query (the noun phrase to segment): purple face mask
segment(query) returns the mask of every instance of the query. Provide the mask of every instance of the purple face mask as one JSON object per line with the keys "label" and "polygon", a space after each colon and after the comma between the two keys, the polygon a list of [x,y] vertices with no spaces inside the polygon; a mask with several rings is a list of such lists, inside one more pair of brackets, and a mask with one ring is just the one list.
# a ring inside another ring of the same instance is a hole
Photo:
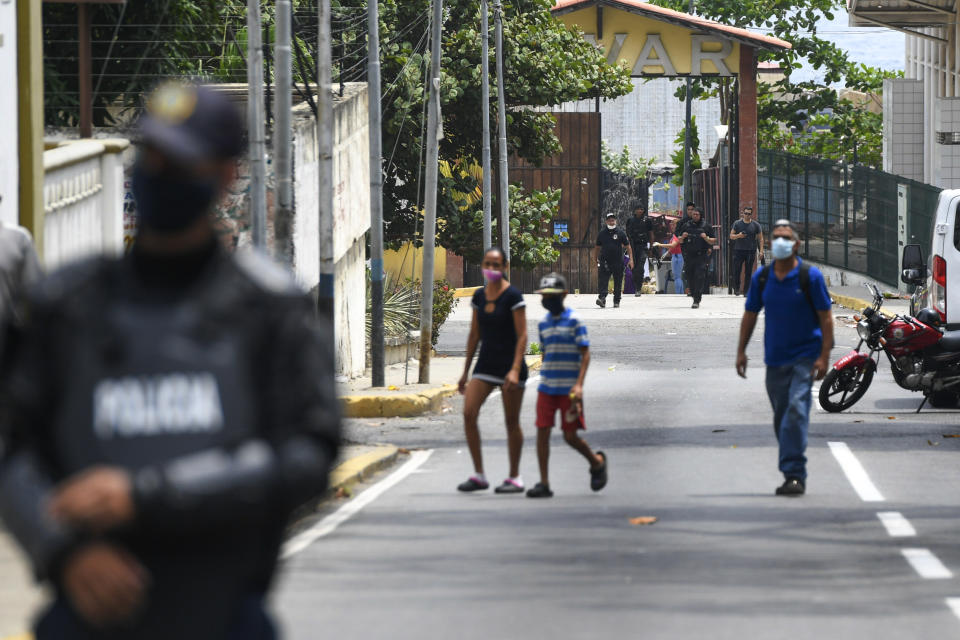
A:
{"label": "purple face mask", "polygon": [[503,278],[503,274],[501,271],[486,269],[482,269],[482,273],[485,281],[490,283],[499,282]]}

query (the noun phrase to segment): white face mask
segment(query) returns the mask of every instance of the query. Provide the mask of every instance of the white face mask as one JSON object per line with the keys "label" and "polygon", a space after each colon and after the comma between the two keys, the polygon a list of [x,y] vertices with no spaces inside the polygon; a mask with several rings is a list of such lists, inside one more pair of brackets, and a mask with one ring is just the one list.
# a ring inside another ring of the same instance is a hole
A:
{"label": "white face mask", "polygon": [[792,239],[778,237],[773,239],[771,246],[773,257],[778,260],[783,260],[792,256],[795,243]]}
{"label": "white face mask", "polygon": [[612,230],[616,229],[616,225],[615,223],[613,224],[607,224],[607,228],[611,230]]}

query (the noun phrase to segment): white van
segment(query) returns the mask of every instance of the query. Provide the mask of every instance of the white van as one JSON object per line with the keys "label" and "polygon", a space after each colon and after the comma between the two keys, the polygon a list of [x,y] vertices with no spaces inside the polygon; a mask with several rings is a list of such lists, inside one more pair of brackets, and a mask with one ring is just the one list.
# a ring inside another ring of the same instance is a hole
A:
{"label": "white van", "polygon": [[960,189],[941,191],[938,202],[933,232],[931,252],[926,262],[930,271],[927,297],[923,304],[936,310],[941,316],[947,330],[960,330],[960,223],[958,207],[960,203]]}

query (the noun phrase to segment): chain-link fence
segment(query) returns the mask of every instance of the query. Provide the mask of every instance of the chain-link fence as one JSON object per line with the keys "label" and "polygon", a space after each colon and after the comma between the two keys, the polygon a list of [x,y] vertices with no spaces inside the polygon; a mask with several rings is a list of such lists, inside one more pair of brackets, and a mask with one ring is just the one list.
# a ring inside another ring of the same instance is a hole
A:
{"label": "chain-link fence", "polygon": [[768,234],[773,221],[784,218],[793,221],[798,226],[803,239],[800,255],[813,261],[863,274],[894,287],[898,282],[899,265],[898,248],[899,241],[898,216],[901,212],[906,216],[905,242],[928,245],[931,235],[939,188],[867,167],[761,149],[758,154],[758,219]]}

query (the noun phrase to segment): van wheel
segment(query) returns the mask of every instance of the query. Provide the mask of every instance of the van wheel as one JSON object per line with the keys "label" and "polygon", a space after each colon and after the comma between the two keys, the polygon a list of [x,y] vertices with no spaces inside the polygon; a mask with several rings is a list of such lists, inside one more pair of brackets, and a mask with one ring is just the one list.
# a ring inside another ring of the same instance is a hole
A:
{"label": "van wheel", "polygon": [[930,405],[935,408],[956,408],[960,396],[957,392],[947,391],[938,391],[930,394],[929,399]]}

